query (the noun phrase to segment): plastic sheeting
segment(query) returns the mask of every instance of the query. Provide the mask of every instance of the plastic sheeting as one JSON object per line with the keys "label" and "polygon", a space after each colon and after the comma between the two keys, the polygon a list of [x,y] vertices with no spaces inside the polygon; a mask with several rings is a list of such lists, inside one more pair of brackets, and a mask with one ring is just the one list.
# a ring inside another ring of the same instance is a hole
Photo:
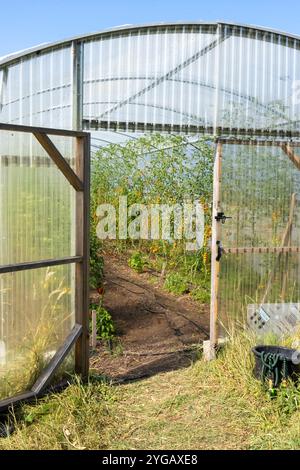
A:
{"label": "plastic sheeting", "polygon": [[[252,27],[224,24],[198,24],[159,25],[118,29],[81,38],[21,56],[10,62],[8,57],[0,66],[0,121],[70,128],[75,123],[73,113],[78,113],[85,127],[149,130],[152,126],[159,125],[162,130],[192,132],[214,128],[247,129],[299,130],[300,104],[300,40],[296,37]],[[74,53],[73,45],[83,46],[83,56],[80,64],[79,84],[73,67]],[[78,92],[80,96],[80,108],[76,109],[75,100]]]}
{"label": "plastic sheeting", "polygon": [[[266,310],[281,309],[273,323],[280,323],[282,315],[289,317],[291,310],[298,310],[295,322],[300,323],[300,171],[279,145],[259,145],[251,144],[247,145],[227,144],[222,145],[222,170],[220,208],[231,219],[227,219],[221,230],[221,238],[225,253],[222,257],[220,265],[219,302],[220,322],[226,328],[236,320],[246,325],[250,315],[261,307]],[[252,325],[255,329],[261,326],[258,321]],[[297,152],[299,146],[292,149]],[[258,320],[252,317],[253,322]]]}
{"label": "plastic sheeting", "polygon": [[[1,131],[0,140],[0,266],[4,266],[29,262],[58,259],[75,255],[75,191],[37,141],[29,134]],[[32,385],[71,331],[75,321],[75,269],[73,265],[28,270],[4,274],[0,274],[0,400],[25,391]],[[74,168],[74,162],[71,156],[72,142],[70,138],[57,137],[52,139]]]}

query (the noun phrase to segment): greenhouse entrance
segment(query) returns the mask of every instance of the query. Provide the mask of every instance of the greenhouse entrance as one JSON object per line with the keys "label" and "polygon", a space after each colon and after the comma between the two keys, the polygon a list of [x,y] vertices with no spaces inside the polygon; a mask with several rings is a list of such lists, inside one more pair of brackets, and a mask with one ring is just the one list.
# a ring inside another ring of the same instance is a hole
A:
{"label": "greenhouse entrance", "polygon": [[299,142],[284,141],[256,140],[249,141],[219,139],[217,146],[214,177],[214,204],[212,254],[211,342],[216,345],[218,336],[222,336],[236,322],[247,325],[260,336],[270,333],[280,336],[291,332],[300,321],[300,279],[299,275],[300,259],[300,208],[299,204],[300,186],[300,169]]}
{"label": "greenhouse entrance", "polygon": [[[203,341],[209,339],[210,263],[209,242],[211,223],[212,174],[214,155],[214,144],[210,138],[159,133],[148,134],[117,132],[117,136],[124,141],[117,144],[103,145],[103,134],[92,132],[91,196],[92,215],[91,234],[92,238],[91,267],[91,293],[95,323],[105,316],[106,330],[100,326],[93,337],[91,367],[117,382],[135,379],[188,366],[197,358]],[[200,200],[205,212],[205,246],[196,246],[196,229],[190,235],[185,229],[188,225],[184,218],[185,208],[194,207],[196,203],[200,206]],[[99,270],[99,253],[103,264]]]}
{"label": "greenhouse entrance", "polygon": [[[233,322],[248,323],[254,331],[284,333],[299,323],[299,247],[300,141],[300,37],[264,28],[220,22],[189,22],[120,27],[39,46],[0,58],[0,121],[10,125],[33,125],[39,135],[45,127],[60,129],[51,144],[47,141],[42,149],[35,138],[14,138],[12,129],[1,138],[0,179],[0,272],[0,379],[0,394],[4,399],[18,392],[32,394],[36,370],[35,363],[27,368],[29,373],[11,389],[10,379],[16,377],[15,370],[23,370],[18,360],[25,360],[37,338],[42,358],[51,364],[77,321],[81,298],[75,287],[80,267],[87,272],[87,252],[84,263],[73,256],[82,255],[76,241],[84,241],[86,253],[91,242],[91,289],[104,298],[97,305],[98,315],[91,318],[95,336],[110,342],[116,333],[111,324],[110,311],[121,321],[121,312],[127,312],[132,345],[117,344],[110,357],[138,359],[151,350],[153,361],[167,352],[156,348],[157,331],[164,332],[166,323],[176,339],[183,338],[181,321],[194,332],[184,344],[169,345],[169,353],[201,344],[210,334],[213,347]],[[193,252],[186,250],[187,239],[171,237],[136,240],[126,236],[107,240],[97,251],[95,231],[99,218],[97,207],[103,203],[116,207],[115,224],[119,232],[119,197],[128,206],[159,204],[183,204],[187,198],[201,202],[205,213],[204,247]],[[44,152],[46,148],[55,146],[72,171],[76,170],[73,149],[60,133],[64,128],[78,132],[91,132],[92,187],[91,236],[87,236],[89,211],[86,206],[79,211],[83,193],[80,182],[69,184]],[[51,322],[51,344],[41,342],[41,311],[49,319],[49,304],[58,319]],[[146,341],[139,350],[130,349],[137,337],[142,343],[145,337],[153,341],[151,349]],[[215,164],[214,213],[211,212],[214,160]],[[199,318],[192,307],[184,309],[184,301],[197,303]],[[137,309],[144,323],[140,324],[133,314]],[[103,278],[102,254],[107,268]],[[157,330],[147,327],[152,318]],[[89,313],[87,293],[84,314]],[[61,264],[61,260],[71,257],[71,263]],[[46,270],[58,260],[56,269]],[[35,263],[46,263],[40,271]],[[168,344],[163,335],[159,345]],[[212,283],[211,278],[211,246],[212,250]]]}

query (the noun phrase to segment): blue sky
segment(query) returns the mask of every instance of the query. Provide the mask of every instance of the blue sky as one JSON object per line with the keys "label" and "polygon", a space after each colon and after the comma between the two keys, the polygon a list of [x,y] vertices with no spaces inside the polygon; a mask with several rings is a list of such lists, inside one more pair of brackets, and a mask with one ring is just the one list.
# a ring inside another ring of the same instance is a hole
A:
{"label": "blue sky", "polygon": [[300,0],[254,0],[248,1],[238,0],[138,0],[34,0],[0,0],[1,10],[0,49],[0,56],[45,42],[54,41],[80,34],[97,31],[110,27],[125,24],[135,24],[151,22],[189,20],[200,20],[211,21],[220,20],[267,26],[300,35]]}

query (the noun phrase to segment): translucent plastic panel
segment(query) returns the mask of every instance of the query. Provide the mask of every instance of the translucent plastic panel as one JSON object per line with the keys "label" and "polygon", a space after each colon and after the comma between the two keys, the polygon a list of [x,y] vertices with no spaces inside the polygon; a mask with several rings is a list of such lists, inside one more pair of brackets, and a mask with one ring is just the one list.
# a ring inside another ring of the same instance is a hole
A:
{"label": "translucent plastic panel", "polygon": [[[249,27],[221,24],[196,24],[137,28],[100,34],[92,39],[83,40],[84,52],[83,117],[87,128],[93,120],[122,123],[122,129],[128,124],[159,124],[167,126],[194,126],[204,128],[218,127],[240,129],[300,130],[300,40],[283,34],[268,32]],[[71,128],[72,124],[72,85],[73,77],[71,44],[22,58],[7,66],[3,65],[0,72],[0,121],[7,122]]]}
{"label": "translucent plastic panel", "polygon": [[100,40],[85,43],[84,88],[84,118],[89,120],[94,119],[107,121],[153,123],[184,125],[212,125],[214,120],[214,109],[216,88],[215,75],[217,38],[215,26],[208,27],[199,25],[173,28],[138,30],[126,35],[113,35],[104,37]]}
{"label": "translucent plastic panel", "polygon": [[74,308],[75,297],[74,288],[74,265],[60,266],[0,275],[0,398],[2,399],[28,390],[37,379],[41,371],[54,355],[72,329],[75,323]]}
{"label": "translucent plastic panel", "polygon": [[[221,206],[226,215],[231,217],[222,227],[222,239],[224,247],[268,247],[281,246],[282,239],[292,210],[292,228],[291,245],[300,246],[300,171],[292,162],[280,146],[256,145],[223,145],[222,156]],[[296,147],[292,150],[296,153],[300,152]]]}
{"label": "translucent plastic panel", "polygon": [[[244,145],[234,144],[224,144],[222,148],[222,169],[220,206],[225,215],[232,218],[227,220],[221,227],[221,239],[225,252],[221,259],[219,297],[220,321],[226,328],[232,320],[251,325],[258,332],[268,330],[278,333],[289,331],[290,321],[300,325],[300,173],[299,166],[291,161],[292,154],[296,158],[298,146],[292,147],[284,143],[269,145],[261,143]],[[257,317],[260,310],[264,319],[259,323]]]}
{"label": "translucent plastic panel", "polygon": [[218,124],[223,127],[276,129],[281,130],[292,130],[299,129],[299,123],[300,103],[298,98],[300,74],[300,58],[299,41],[273,33],[266,33],[248,28],[225,26],[223,28],[224,33],[229,38],[220,44],[219,52],[218,107]]}
{"label": "translucent plastic panel", "polygon": [[0,107],[0,121],[9,123],[60,128],[71,128],[71,98],[72,94],[71,85],[71,73],[72,69],[71,48],[62,47],[39,55],[35,54],[27,58],[22,59],[6,68],[3,72],[5,78],[2,82],[2,107]]}
{"label": "translucent plastic panel", "polygon": [[[248,325],[258,333],[262,333],[272,326],[272,331],[280,334],[280,327],[283,334],[300,324],[300,253],[281,254],[275,253],[245,253],[236,255],[228,254],[223,255],[221,265],[219,292],[220,292],[219,317],[223,331],[231,327],[233,323],[237,322],[243,325]],[[271,319],[266,318],[261,322],[254,315],[261,307]]]}
{"label": "translucent plastic panel", "polygon": [[167,27],[163,29],[135,30],[123,36],[115,34],[107,35],[99,40],[85,44],[84,89],[84,118],[127,123],[157,123],[168,125],[216,126],[230,128],[256,128],[286,130],[299,129],[300,106],[299,102],[300,58],[299,41],[290,39],[286,36],[236,26],[224,25],[212,26],[202,25],[190,27]]}
{"label": "translucent plastic panel", "polygon": [[[75,207],[75,191],[37,141],[30,134],[10,133],[2,131],[0,135],[0,258],[0,265],[65,257],[75,255],[74,241]],[[72,142],[70,138],[59,138],[58,148],[67,151],[62,154],[70,159],[71,153],[70,146]]]}

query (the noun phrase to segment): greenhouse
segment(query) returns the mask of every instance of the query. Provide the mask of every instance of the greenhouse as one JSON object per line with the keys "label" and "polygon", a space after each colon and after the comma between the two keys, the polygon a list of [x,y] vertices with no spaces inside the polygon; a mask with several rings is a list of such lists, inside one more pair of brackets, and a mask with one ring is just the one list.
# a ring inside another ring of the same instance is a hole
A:
{"label": "greenhouse", "polygon": [[[120,27],[51,44],[45,44],[0,59],[0,397],[4,406],[21,397],[37,395],[62,372],[75,369],[85,375],[88,367],[88,292],[89,158],[109,144],[122,144],[132,138],[153,134],[184,136],[188,153],[198,139],[204,138],[215,151],[211,252],[211,285],[210,346],[212,355],[220,335],[224,335],[231,320],[247,323],[256,331],[289,331],[300,322],[300,220],[299,205],[300,181],[300,37],[252,26],[220,23],[177,23]],[[24,366],[33,363],[30,370]]]}

